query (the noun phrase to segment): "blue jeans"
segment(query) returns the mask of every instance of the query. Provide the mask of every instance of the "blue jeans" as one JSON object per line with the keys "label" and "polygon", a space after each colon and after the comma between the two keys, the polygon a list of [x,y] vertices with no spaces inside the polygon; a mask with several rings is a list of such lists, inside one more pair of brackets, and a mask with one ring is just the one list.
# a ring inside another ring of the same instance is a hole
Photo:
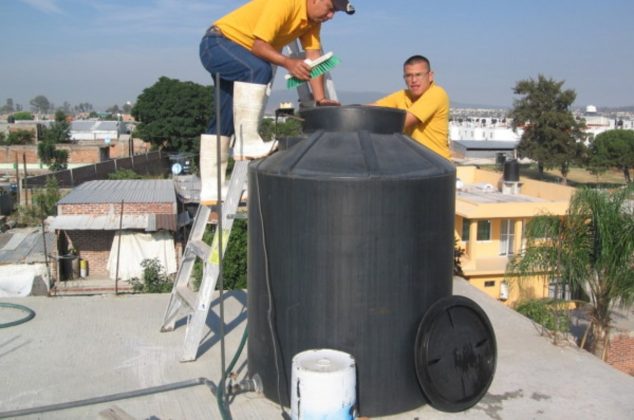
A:
{"label": "blue jeans", "polygon": [[[201,40],[199,52],[201,61],[206,70],[210,73],[215,84],[216,74],[220,75],[220,90],[220,135],[230,136],[234,133],[233,114],[233,83],[237,81],[267,85],[272,80],[272,67],[270,63],[254,55],[248,50],[234,42],[213,31],[208,31]],[[207,130],[207,134],[217,134],[217,126],[215,106]]]}

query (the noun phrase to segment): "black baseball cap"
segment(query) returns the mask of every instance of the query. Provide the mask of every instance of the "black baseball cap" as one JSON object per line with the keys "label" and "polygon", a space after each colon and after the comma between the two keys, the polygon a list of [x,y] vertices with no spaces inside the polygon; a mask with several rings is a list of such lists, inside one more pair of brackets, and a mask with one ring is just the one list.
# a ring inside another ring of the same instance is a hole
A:
{"label": "black baseball cap", "polygon": [[350,15],[354,14],[355,13],[355,9],[351,3],[347,0],[332,0],[335,11],[343,11]]}

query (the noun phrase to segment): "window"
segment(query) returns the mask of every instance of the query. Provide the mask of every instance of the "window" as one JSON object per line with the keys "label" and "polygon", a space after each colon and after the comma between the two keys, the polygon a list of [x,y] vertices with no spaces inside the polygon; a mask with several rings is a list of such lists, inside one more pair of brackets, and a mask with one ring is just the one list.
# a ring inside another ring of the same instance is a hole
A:
{"label": "window", "polygon": [[480,241],[489,241],[491,238],[491,224],[490,220],[482,220],[477,222],[477,240]]}
{"label": "window", "polygon": [[563,284],[559,281],[555,279],[551,279],[549,283],[548,294],[549,298],[557,299],[570,300],[571,298],[571,288],[569,284]]}
{"label": "window", "polygon": [[470,233],[470,220],[463,217],[462,222],[462,231],[461,235],[462,241],[469,241]]}
{"label": "window", "polygon": [[513,220],[509,219],[505,219],[501,221],[500,234],[500,255],[513,255],[514,239],[514,225]]}
{"label": "window", "polygon": [[485,281],[484,286],[488,288],[489,287],[494,287],[496,282],[494,281]]}

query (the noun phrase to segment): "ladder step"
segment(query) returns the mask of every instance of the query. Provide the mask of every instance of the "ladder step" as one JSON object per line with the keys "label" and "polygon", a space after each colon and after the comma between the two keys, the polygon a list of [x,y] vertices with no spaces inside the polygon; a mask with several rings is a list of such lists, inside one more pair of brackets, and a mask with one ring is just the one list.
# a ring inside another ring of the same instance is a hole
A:
{"label": "ladder step", "polygon": [[210,252],[210,246],[201,240],[190,240],[187,245],[188,249],[193,252],[193,253],[204,261],[205,261],[208,256]]}
{"label": "ladder step", "polygon": [[175,289],[177,294],[185,304],[193,310],[197,309],[196,308],[197,296],[195,292],[194,292],[185,285],[179,286]]}

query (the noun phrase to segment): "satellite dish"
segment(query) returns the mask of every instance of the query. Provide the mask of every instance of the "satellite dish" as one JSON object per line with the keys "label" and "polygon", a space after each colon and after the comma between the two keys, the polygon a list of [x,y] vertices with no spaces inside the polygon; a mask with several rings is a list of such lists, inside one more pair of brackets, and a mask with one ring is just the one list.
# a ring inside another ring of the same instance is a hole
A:
{"label": "satellite dish", "polygon": [[182,171],[182,165],[179,163],[174,163],[171,168],[172,174],[175,175],[179,175]]}

